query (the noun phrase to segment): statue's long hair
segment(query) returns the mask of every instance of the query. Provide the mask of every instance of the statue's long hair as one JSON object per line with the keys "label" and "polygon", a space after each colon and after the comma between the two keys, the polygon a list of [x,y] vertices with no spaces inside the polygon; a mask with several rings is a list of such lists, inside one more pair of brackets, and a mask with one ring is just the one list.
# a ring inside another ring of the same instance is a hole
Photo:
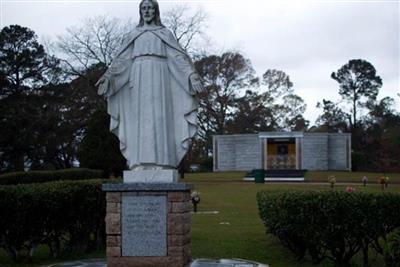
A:
{"label": "statue's long hair", "polygon": [[139,9],[140,20],[138,26],[138,27],[142,27],[144,24],[144,22],[141,11],[142,5],[143,3],[147,1],[152,3],[154,5],[155,9],[155,24],[158,26],[164,26],[161,21],[160,14],[159,5],[157,1],[155,0],[143,0],[140,2]]}

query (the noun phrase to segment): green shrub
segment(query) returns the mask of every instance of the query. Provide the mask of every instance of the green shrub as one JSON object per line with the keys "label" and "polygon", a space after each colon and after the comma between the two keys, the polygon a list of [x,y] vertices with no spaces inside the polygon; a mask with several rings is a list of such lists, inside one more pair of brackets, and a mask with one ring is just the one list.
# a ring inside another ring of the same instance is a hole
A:
{"label": "green shrub", "polygon": [[387,236],[387,241],[384,248],[384,257],[385,263],[387,267],[400,267],[400,228],[398,228]]}
{"label": "green shrub", "polygon": [[38,245],[43,244],[48,245],[53,256],[59,255],[63,250],[80,251],[87,251],[104,246],[105,235],[104,231],[105,205],[105,195],[101,189],[101,185],[104,180],[91,180],[89,181],[63,181],[34,184],[0,186],[0,247],[4,248],[14,260],[19,259],[22,252],[29,253],[30,257]]}
{"label": "green shrub", "polygon": [[368,248],[374,249],[379,253],[383,253],[382,245],[379,241],[395,228],[400,226],[400,194],[379,194],[352,192],[353,193],[329,191],[327,192],[309,191],[303,192],[287,192],[281,193],[259,192],[257,196],[260,216],[270,233],[278,237],[282,244],[295,253],[296,257],[300,260],[308,253],[311,257],[314,263],[319,263],[325,258],[329,258],[337,264],[343,265],[348,264],[353,256],[360,251],[363,251],[364,262],[368,261]]}
{"label": "green shrub", "polygon": [[351,154],[351,161],[352,171],[355,171],[369,169],[367,168],[368,166],[367,159],[364,153],[357,151],[353,151]]}
{"label": "green shrub", "polygon": [[52,181],[67,180],[75,180],[96,179],[103,178],[103,172],[100,170],[95,170],[83,168],[71,168],[73,169],[68,169],[53,171],[39,171],[17,172],[7,173],[0,176],[0,185],[10,185],[32,183],[39,183]]}
{"label": "green shrub", "polygon": [[101,169],[107,177],[113,175],[116,177],[121,177],[123,172],[127,167],[127,163],[120,150],[120,143],[117,137],[109,131],[110,117],[105,109],[99,109],[93,113],[88,123],[87,128],[78,148],[78,159],[80,163],[80,166],[95,169]]}
{"label": "green shrub", "polygon": [[204,157],[199,159],[200,169],[199,171],[204,172],[212,172],[213,170],[213,157]]}

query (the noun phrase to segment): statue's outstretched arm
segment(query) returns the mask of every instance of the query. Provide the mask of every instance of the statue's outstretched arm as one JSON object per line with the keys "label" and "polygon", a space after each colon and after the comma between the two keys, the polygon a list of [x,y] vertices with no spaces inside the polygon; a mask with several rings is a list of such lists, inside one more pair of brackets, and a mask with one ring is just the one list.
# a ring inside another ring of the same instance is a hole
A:
{"label": "statue's outstretched arm", "polygon": [[116,93],[129,82],[130,78],[130,71],[132,63],[131,59],[116,58],[112,63],[108,69],[99,80],[96,84],[99,88],[97,93],[101,95],[105,95],[108,97]]}
{"label": "statue's outstretched arm", "polygon": [[190,82],[191,87],[193,91],[197,93],[201,93],[205,91],[205,90],[202,79],[201,78],[197,73],[196,71],[189,76]]}
{"label": "statue's outstretched arm", "polygon": [[110,79],[109,75],[108,70],[107,70],[96,83],[95,86],[98,87],[98,94],[101,95],[107,95],[108,91],[109,93],[110,83]]}
{"label": "statue's outstretched arm", "polygon": [[121,47],[119,51],[107,70],[101,77],[97,82],[95,86],[98,86],[98,95],[105,95],[108,97],[114,94],[118,91],[125,85],[130,81],[129,72],[132,64],[132,60],[130,57],[129,51],[132,51],[134,44],[132,40],[131,33],[128,33],[123,39],[121,43]]}
{"label": "statue's outstretched arm", "polygon": [[201,78],[196,71],[194,67],[194,65],[188,55],[181,52],[175,51],[173,51],[174,56],[173,56],[177,66],[178,66],[184,74],[185,72],[188,78],[189,76],[190,88],[195,94],[200,93],[204,91],[203,83]]}

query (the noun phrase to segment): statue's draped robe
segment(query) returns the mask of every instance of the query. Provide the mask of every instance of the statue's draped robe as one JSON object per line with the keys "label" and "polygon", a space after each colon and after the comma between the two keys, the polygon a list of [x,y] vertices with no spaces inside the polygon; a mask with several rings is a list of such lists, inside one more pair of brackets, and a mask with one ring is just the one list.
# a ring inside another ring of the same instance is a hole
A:
{"label": "statue's draped robe", "polygon": [[188,149],[190,139],[194,136],[197,130],[196,122],[197,103],[191,88],[189,77],[195,70],[188,56],[181,48],[170,31],[163,27],[155,27],[146,29],[138,27],[125,38],[122,46],[105,75],[109,81],[109,85],[105,93],[108,99],[108,112],[111,116],[110,129],[119,139],[121,152],[127,160],[130,169],[140,165],[171,167],[176,167],[182,159]]}

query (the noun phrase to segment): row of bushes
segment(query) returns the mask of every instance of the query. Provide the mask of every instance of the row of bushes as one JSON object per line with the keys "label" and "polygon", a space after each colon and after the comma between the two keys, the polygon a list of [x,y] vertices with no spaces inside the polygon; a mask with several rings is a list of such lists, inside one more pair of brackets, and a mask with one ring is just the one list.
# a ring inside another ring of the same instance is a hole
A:
{"label": "row of bushes", "polygon": [[105,243],[104,223],[105,213],[105,194],[101,189],[101,184],[106,180],[87,180],[85,181],[62,181],[34,184],[0,186],[0,247],[7,251],[14,260],[18,260],[25,253],[31,258],[38,245],[47,245],[50,249],[51,254],[55,257],[65,250],[85,252],[103,247]]}
{"label": "row of bushes", "polygon": [[69,169],[50,171],[39,171],[17,172],[7,173],[0,176],[0,185],[10,185],[32,183],[39,183],[52,181],[67,180],[73,180],[96,179],[103,178],[103,171],[83,168],[73,168]]}
{"label": "row of bushes", "polygon": [[339,265],[348,265],[353,256],[361,251],[363,256],[363,265],[368,267],[368,250],[372,249],[385,256],[385,261],[388,266],[399,266],[400,260],[400,253],[399,248],[394,230],[400,227],[400,194],[392,193],[332,192],[307,191],[303,192],[269,192],[263,191],[258,193],[257,197],[260,217],[266,226],[268,231],[277,237],[283,245],[295,253],[298,260],[303,259],[307,253],[315,264],[327,258]]}

